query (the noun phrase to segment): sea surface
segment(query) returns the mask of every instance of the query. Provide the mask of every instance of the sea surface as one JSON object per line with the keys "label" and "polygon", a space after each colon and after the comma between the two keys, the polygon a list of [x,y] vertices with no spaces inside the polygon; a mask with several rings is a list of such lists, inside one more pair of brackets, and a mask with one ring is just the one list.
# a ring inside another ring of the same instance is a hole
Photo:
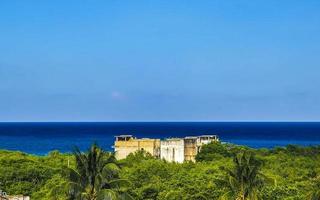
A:
{"label": "sea surface", "polygon": [[285,122],[119,122],[87,123],[0,123],[0,149],[16,150],[39,155],[44,155],[53,150],[58,150],[62,152],[70,152],[76,146],[85,151],[93,142],[96,142],[105,149],[112,151],[112,146],[114,142],[114,136],[121,134],[131,134],[138,137],[163,138],[194,136],[205,134],[215,134],[219,136],[222,142],[226,142],[249,146],[255,148],[272,148],[276,146],[284,146],[290,144],[294,144],[306,146],[311,145],[320,145],[320,123],[316,122],[287,123]]}

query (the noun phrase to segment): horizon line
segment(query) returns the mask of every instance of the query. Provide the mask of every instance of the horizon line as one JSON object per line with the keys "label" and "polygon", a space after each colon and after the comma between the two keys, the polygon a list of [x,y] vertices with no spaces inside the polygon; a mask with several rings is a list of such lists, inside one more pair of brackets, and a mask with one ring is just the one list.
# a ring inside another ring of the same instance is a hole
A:
{"label": "horizon line", "polygon": [[308,120],[287,120],[289,121],[281,120],[251,120],[253,121],[247,120],[224,120],[219,121],[199,120],[192,121],[188,120],[181,120],[173,121],[175,120],[161,121],[144,121],[140,120],[134,121],[93,121],[87,120],[89,121],[0,121],[0,123],[320,123],[320,121],[312,120],[306,121]]}

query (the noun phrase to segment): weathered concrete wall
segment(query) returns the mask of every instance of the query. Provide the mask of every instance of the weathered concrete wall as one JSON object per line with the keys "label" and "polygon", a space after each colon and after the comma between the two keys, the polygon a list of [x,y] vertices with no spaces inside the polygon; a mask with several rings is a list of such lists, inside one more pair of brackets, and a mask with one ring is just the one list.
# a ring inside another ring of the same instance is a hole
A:
{"label": "weathered concrete wall", "polygon": [[129,154],[139,150],[143,150],[158,158],[164,159],[170,162],[177,162],[181,163],[185,161],[194,161],[197,154],[203,145],[216,141],[220,141],[216,135],[211,135],[191,136],[183,138],[176,138],[160,141],[160,139],[151,139],[147,138],[137,139],[131,135],[122,135],[120,136],[116,136],[116,139],[114,147],[115,149],[115,155],[117,159],[122,159],[126,158]]}
{"label": "weathered concrete wall", "polygon": [[218,142],[219,140],[219,138],[215,135],[201,135],[203,136],[198,136],[197,142],[199,146],[202,146],[204,144],[208,144],[212,142]]}
{"label": "weathered concrete wall", "polygon": [[19,195],[21,196],[9,196],[8,200],[30,200],[30,197],[29,196],[25,196]]}
{"label": "weathered concrete wall", "polygon": [[197,143],[198,152],[199,152],[204,144],[208,144],[212,142],[218,142],[219,140],[219,138],[215,135],[201,135],[203,136],[198,136]]}
{"label": "weathered concrete wall", "polygon": [[139,150],[143,150],[150,153],[152,155],[156,157],[159,157],[160,155],[160,139],[131,139],[133,140],[125,141],[116,141],[114,146],[115,150],[115,155],[117,159],[123,159],[127,157],[130,153],[133,153]]}
{"label": "weathered concrete wall", "polygon": [[176,138],[178,139],[169,139],[161,141],[161,150],[160,155],[161,153],[161,159],[164,159],[170,162],[174,162],[183,163],[184,161],[184,139]]}
{"label": "weathered concrete wall", "polygon": [[195,162],[195,156],[196,156],[198,152],[197,149],[198,149],[197,144],[197,139],[196,137],[194,138],[185,138],[184,141],[184,156],[185,161],[191,161]]}
{"label": "weathered concrete wall", "polygon": [[15,196],[4,196],[6,197],[0,196],[0,200],[30,200],[30,197],[28,196],[19,195]]}

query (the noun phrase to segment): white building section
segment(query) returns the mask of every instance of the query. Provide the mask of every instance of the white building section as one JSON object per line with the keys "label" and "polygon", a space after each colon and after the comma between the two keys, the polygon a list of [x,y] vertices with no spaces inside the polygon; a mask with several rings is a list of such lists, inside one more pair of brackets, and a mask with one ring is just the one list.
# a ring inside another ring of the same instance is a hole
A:
{"label": "white building section", "polygon": [[216,135],[200,135],[202,136],[198,136],[197,142],[199,146],[202,146],[204,144],[208,144],[212,142],[218,142],[219,140],[218,136]]}
{"label": "white building section", "polygon": [[178,138],[171,138],[173,139],[168,139],[161,141],[161,159],[163,159],[169,162],[174,162],[183,163],[184,161],[184,139]]}

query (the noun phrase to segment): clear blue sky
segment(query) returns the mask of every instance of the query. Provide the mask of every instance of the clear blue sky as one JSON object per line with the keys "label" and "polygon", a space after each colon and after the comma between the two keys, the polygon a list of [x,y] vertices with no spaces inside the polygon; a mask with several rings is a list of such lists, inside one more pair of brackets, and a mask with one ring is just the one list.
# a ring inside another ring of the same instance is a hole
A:
{"label": "clear blue sky", "polygon": [[153,0],[147,1],[103,0],[99,1],[77,0],[55,0],[51,1],[39,0],[1,0],[0,5],[0,121],[246,121],[320,121],[320,0],[284,0],[252,1],[246,0],[224,1],[207,0],[197,1]]}

